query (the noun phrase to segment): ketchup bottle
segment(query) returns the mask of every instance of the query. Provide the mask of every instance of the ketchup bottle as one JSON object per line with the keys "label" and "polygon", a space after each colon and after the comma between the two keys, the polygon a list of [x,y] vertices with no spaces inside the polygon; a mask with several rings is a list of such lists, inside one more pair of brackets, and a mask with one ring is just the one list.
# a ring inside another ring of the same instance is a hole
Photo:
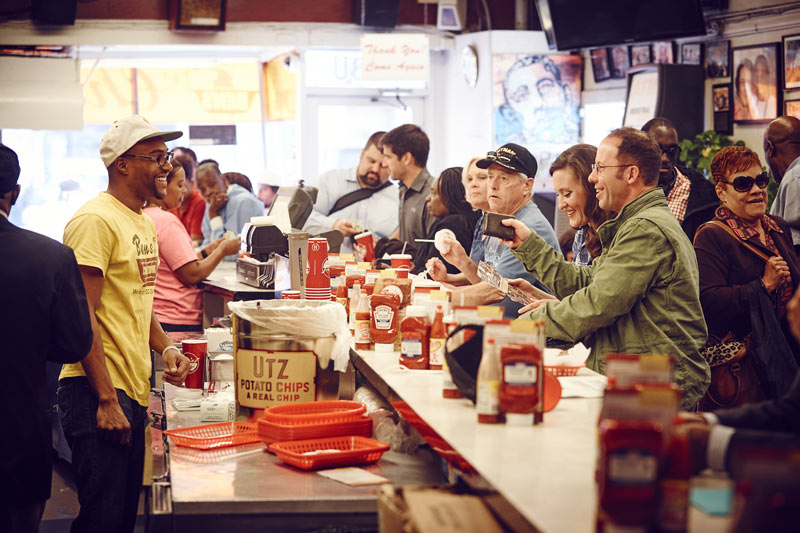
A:
{"label": "ketchup bottle", "polygon": [[388,294],[373,294],[370,298],[370,304],[372,311],[370,322],[370,337],[375,345],[375,351],[384,352],[394,352],[394,343],[398,336],[399,330],[399,316],[400,299],[394,295]]}
{"label": "ketchup bottle", "polygon": [[355,314],[355,348],[358,350],[369,350],[371,346],[370,341],[370,314],[369,299],[365,289],[361,289],[359,301]]}
{"label": "ketchup bottle", "polygon": [[518,425],[534,425],[534,413],[539,402],[541,351],[533,344],[508,343],[503,345],[500,350],[500,358],[502,373],[502,379],[498,396],[501,408],[506,414],[506,421],[511,424]]}
{"label": "ketchup bottle", "polygon": [[428,369],[430,326],[427,319],[428,309],[424,306],[408,306],[406,309],[406,317],[400,322],[401,344],[400,364],[408,368],[417,369]]}
{"label": "ketchup bottle", "polygon": [[659,468],[662,458],[663,441],[662,426],[655,422],[647,421],[604,419],[598,425],[599,435],[598,486],[599,506],[598,519],[602,530],[609,530],[616,526],[648,528],[655,524],[659,509]]}
{"label": "ketchup bottle", "polygon": [[437,370],[442,369],[444,358],[445,348],[444,344],[446,339],[446,331],[443,320],[443,309],[441,305],[437,305],[430,333],[429,368],[433,370]]}

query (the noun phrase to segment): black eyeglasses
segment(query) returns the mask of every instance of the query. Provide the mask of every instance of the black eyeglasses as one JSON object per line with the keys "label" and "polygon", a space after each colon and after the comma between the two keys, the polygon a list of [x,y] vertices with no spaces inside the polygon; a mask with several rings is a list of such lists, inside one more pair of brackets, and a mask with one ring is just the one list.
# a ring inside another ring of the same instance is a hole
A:
{"label": "black eyeglasses", "polygon": [[610,168],[621,168],[625,167],[636,166],[634,164],[612,165],[604,165],[593,163],[591,166],[593,171],[597,174],[601,173],[603,169]]}
{"label": "black eyeglasses", "polygon": [[755,178],[747,176],[739,176],[730,181],[722,179],[718,179],[717,182],[729,184],[733,186],[736,191],[741,192],[747,192],[751,190],[754,183],[761,189],[765,189],[769,183],[770,177],[767,172],[763,172],[756,177]]}
{"label": "black eyeglasses", "polygon": [[670,160],[680,154],[681,149],[680,146],[675,144],[675,145],[666,146],[661,148],[662,153],[666,155]]}
{"label": "black eyeglasses", "polygon": [[134,154],[124,154],[119,157],[130,157],[154,161],[160,166],[163,166],[167,163],[171,163],[173,160],[173,152],[169,151],[159,156],[146,156]]}

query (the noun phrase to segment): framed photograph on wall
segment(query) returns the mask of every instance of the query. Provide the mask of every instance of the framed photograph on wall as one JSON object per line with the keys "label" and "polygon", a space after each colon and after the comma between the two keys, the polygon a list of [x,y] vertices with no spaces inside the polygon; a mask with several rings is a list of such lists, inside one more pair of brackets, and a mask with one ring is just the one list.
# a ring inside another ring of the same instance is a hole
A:
{"label": "framed photograph on wall", "polygon": [[647,64],[651,63],[651,50],[649,44],[644,44],[642,45],[633,45],[631,48],[631,66],[635,66]]}
{"label": "framed photograph on wall", "polygon": [[783,78],[783,87],[787,90],[800,89],[800,34],[783,36],[782,42],[784,71]]}
{"label": "framed photograph on wall", "polygon": [[617,79],[625,79],[627,70],[631,66],[630,61],[630,53],[627,45],[620,45],[609,48],[609,58],[611,74],[611,77]]}
{"label": "framed photograph on wall", "polygon": [[681,64],[699,65],[703,65],[703,43],[685,43],[681,45]]}
{"label": "framed photograph on wall", "polygon": [[672,41],[660,41],[652,43],[652,53],[653,57],[652,59],[654,63],[663,64],[671,64],[675,63],[674,56],[675,56],[674,49],[674,45]]}
{"label": "framed photograph on wall", "polygon": [[608,50],[605,48],[590,49],[590,54],[595,82],[600,82],[611,78],[611,73],[608,56]]}
{"label": "framed photograph on wall", "polygon": [[731,84],[727,83],[723,84],[716,84],[712,86],[712,99],[713,119],[714,129],[717,133],[729,135],[733,133],[732,128],[731,91]]}
{"label": "framed photograph on wall", "polygon": [[718,41],[707,43],[706,66],[707,77],[712,78],[730,77],[730,40]]}
{"label": "framed photograph on wall", "polygon": [[733,100],[734,122],[767,122],[778,117],[781,106],[782,91],[779,91],[779,73],[781,69],[779,49],[781,43],[767,43],[732,49]]}
{"label": "framed photograph on wall", "polygon": [[793,99],[791,100],[786,100],[784,103],[784,115],[793,116],[800,119],[800,99]]}

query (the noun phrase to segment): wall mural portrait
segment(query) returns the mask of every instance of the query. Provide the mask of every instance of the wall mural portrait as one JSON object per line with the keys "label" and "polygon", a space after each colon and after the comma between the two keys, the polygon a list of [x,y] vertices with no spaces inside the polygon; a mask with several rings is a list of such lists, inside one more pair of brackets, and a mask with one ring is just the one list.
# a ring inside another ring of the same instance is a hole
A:
{"label": "wall mural portrait", "polygon": [[493,94],[495,147],[510,142],[525,146],[536,156],[539,167],[535,189],[550,189],[549,164],[564,149],[579,142],[580,122],[578,111],[580,105],[582,58],[577,55],[554,54],[550,55],[498,54],[493,57]]}

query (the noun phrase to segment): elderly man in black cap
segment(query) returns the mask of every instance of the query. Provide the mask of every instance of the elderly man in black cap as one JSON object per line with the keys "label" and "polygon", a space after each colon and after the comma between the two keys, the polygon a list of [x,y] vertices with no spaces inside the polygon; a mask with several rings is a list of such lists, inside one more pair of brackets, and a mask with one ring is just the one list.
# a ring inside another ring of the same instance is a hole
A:
{"label": "elderly man in black cap", "polygon": [[[554,230],[532,199],[534,178],[538,168],[535,157],[525,148],[509,142],[476,163],[479,168],[488,169],[488,199],[491,211],[519,220],[534,231],[556,251],[560,250]],[[453,301],[460,302],[463,294],[465,304],[474,305],[501,302],[506,317],[516,318],[521,305],[511,300],[481,280],[477,272],[478,267],[455,240],[447,240],[451,250],[442,254],[445,260],[457,267],[472,285],[454,290]],[[495,266],[500,275],[508,279],[523,278],[536,287],[549,292],[547,288],[538,281],[497,237],[488,237],[485,246],[485,260]],[[446,268],[437,258],[429,263],[429,270],[433,278],[440,281],[447,281]]]}
{"label": "elderly man in black cap", "polygon": [[17,155],[7,146],[0,144],[0,245],[4,258],[0,263],[0,306],[3,310],[3,344],[2,357],[5,381],[0,391],[0,414],[5,424],[5,436],[0,441],[0,530],[6,532],[36,532],[51,488],[52,444],[45,366],[47,361],[58,363],[76,363],[88,353],[92,340],[92,333],[88,307],[80,272],[73,253],[70,248],[42,235],[16,227],[8,221],[8,216],[21,191],[17,182],[20,171]]}

